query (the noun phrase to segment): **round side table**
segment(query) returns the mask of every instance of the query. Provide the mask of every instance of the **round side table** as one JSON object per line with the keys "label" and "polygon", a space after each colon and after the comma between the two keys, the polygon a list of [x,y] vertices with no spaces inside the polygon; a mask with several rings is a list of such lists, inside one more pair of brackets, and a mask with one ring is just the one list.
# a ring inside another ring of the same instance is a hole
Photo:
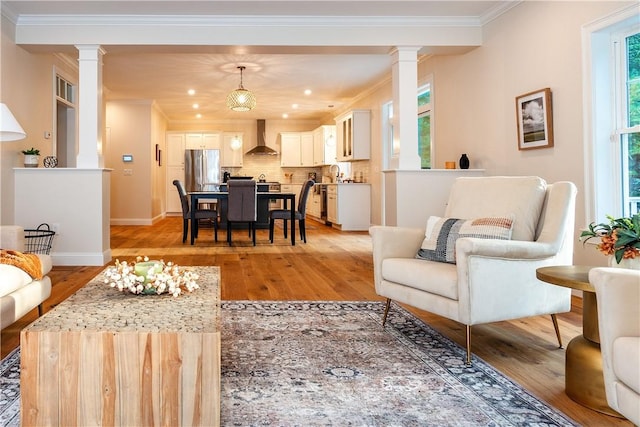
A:
{"label": "round side table", "polygon": [[538,268],[535,275],[539,280],[556,285],[583,291],[583,334],[572,339],[566,349],[565,370],[565,389],[568,396],[573,400],[589,408],[615,417],[624,418],[621,414],[609,407],[606,399],[600,345],[597,306],[595,288],[589,283],[588,276],[591,266],[552,266]]}

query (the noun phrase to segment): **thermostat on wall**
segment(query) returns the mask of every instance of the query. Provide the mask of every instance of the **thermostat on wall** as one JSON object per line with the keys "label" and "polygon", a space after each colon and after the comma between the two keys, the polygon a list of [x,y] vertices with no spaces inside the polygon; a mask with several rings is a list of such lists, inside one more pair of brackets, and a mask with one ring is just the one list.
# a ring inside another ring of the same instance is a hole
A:
{"label": "thermostat on wall", "polygon": [[122,156],[123,162],[133,162],[133,155],[129,154],[125,154]]}

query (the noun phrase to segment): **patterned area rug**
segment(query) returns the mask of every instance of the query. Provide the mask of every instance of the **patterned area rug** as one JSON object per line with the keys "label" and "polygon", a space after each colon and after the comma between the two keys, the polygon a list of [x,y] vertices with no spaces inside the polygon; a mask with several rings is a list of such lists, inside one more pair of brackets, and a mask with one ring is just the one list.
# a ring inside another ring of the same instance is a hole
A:
{"label": "patterned area rug", "polygon": [[[464,365],[465,351],[402,308],[393,306],[385,330],[380,326],[383,304],[378,302],[275,302],[223,301],[222,372],[222,425],[227,426],[565,426],[577,425],[561,413],[545,404],[476,357],[471,367]],[[19,425],[19,350],[2,360],[1,371],[0,425]]]}

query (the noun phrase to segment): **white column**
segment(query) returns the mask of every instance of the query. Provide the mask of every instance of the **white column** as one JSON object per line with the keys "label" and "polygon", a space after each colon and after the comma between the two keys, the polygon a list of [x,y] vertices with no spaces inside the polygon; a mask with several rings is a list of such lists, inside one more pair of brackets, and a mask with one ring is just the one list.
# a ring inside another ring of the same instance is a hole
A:
{"label": "white column", "polygon": [[392,73],[393,101],[393,147],[392,165],[394,169],[405,170],[418,170],[422,167],[418,152],[417,99],[417,55],[419,47],[396,47],[389,53],[393,56]]}
{"label": "white column", "polygon": [[105,53],[99,45],[75,45],[79,52],[79,81],[78,98],[79,144],[76,167],[81,168],[104,168],[104,163],[102,148],[102,139],[104,124],[104,118],[102,82],[102,57]]}

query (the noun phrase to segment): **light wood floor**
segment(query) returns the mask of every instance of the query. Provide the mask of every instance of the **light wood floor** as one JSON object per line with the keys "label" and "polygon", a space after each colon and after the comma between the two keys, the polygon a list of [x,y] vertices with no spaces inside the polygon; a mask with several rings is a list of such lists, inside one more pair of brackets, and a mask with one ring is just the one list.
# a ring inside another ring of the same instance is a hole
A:
{"label": "light wood floor", "polygon": [[[153,259],[171,260],[180,265],[217,265],[221,267],[222,299],[227,300],[382,300],[374,291],[370,237],[367,232],[340,232],[311,221],[307,229],[308,243],[297,242],[295,247],[282,237],[281,230],[276,230],[276,240],[273,245],[268,243],[268,230],[258,230],[257,246],[253,247],[245,232],[234,232],[234,246],[228,248],[224,232],[220,232],[218,244],[213,242],[212,230],[202,228],[196,246],[182,243],[182,221],[178,218],[167,218],[152,226],[114,226],[111,230],[111,246],[114,259],[134,259],[136,255],[146,255]],[[524,387],[535,396],[557,408],[582,425],[589,426],[632,426],[629,422],[600,414],[583,407],[569,399],[564,392],[564,349],[558,349],[552,323],[547,316],[477,326],[473,328],[473,350],[475,354]],[[97,274],[104,267],[55,267],[50,275],[53,283],[52,295],[44,304],[46,311],[65,299]],[[464,346],[464,327],[458,323],[418,310],[408,308],[441,333]],[[576,298],[572,312],[558,315],[564,345],[581,332],[581,300]],[[1,332],[1,351],[3,357],[19,345],[19,331],[38,317],[35,311]]]}

